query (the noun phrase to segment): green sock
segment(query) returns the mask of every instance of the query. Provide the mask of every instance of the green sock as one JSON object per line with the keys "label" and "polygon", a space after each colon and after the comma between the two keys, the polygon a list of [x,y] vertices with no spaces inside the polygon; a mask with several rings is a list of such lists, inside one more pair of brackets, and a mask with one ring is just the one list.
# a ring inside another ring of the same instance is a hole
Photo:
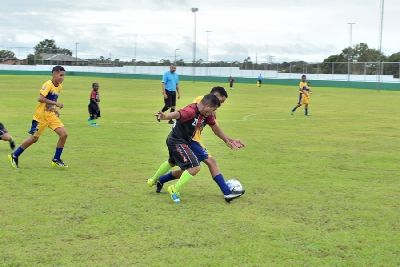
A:
{"label": "green sock", "polygon": [[153,176],[152,179],[158,180],[158,178],[162,175],[166,174],[172,167],[170,165],[168,161],[166,161],[162,163],[156,172]]}
{"label": "green sock", "polygon": [[178,192],[180,192],[180,190],[182,187],[184,185],[194,177],[186,170],[182,173],[182,174],[180,178],[176,183],[175,186],[175,190]]}

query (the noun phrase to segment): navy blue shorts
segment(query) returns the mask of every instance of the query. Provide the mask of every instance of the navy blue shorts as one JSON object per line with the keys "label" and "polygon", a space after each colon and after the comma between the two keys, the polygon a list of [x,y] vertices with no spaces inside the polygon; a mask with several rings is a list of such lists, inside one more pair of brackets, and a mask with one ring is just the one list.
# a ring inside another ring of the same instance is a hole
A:
{"label": "navy blue shorts", "polygon": [[205,160],[208,159],[209,156],[206,148],[202,146],[199,142],[195,141],[191,141],[190,146],[191,149],[196,156],[200,162]]}

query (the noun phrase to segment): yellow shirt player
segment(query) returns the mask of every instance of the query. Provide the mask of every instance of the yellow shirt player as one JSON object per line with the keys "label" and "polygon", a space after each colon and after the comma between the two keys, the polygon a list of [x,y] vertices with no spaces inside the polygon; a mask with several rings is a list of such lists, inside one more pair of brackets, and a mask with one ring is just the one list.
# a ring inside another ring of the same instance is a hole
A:
{"label": "yellow shirt player", "polygon": [[[201,130],[196,131],[192,138],[190,145],[190,149],[194,152],[198,160],[203,162],[207,165],[214,180],[217,184],[222,192],[224,196],[225,201],[229,202],[236,198],[237,198],[244,194],[244,190],[240,191],[231,190],[226,183],[225,180],[218,167],[216,161],[207,151],[207,150],[201,142],[201,134],[203,129],[199,129]],[[177,179],[182,175],[183,171],[179,169],[171,171],[163,175],[154,178],[159,178],[157,179],[150,178],[148,184],[151,186],[156,184],[156,192],[160,192],[164,184],[165,183],[172,180]],[[219,99],[221,104],[224,103],[228,96],[226,90],[222,87],[215,87],[211,90],[210,94],[214,94]],[[244,147],[240,140],[236,140],[229,137],[227,137],[228,140],[226,141],[228,146],[232,146],[236,149]],[[200,103],[204,96],[199,96],[194,99],[193,103]]]}
{"label": "yellow shirt player", "polygon": [[64,81],[65,69],[61,66],[55,66],[52,70],[52,79],[44,83],[40,91],[38,101],[39,103],[34,113],[31,128],[28,132],[32,135],[24,141],[9,157],[12,167],[19,168],[19,157],[28,147],[37,142],[40,136],[46,128],[49,128],[56,132],[59,137],[54,157],[51,163],[53,166],[62,167],[68,167],[61,159],[61,155],[68,135],[63,123],[61,121],[59,117],[60,115],[59,110],[63,108],[63,104],[57,101],[62,89],[62,82]]}
{"label": "yellow shirt player", "polygon": [[300,83],[299,84],[299,99],[297,105],[292,109],[291,114],[292,115],[293,115],[297,108],[303,105],[304,105],[305,109],[305,116],[309,116],[308,111],[308,107],[310,99],[310,96],[312,92],[310,86],[310,81],[309,83],[306,79],[306,75],[302,75],[302,79]]}

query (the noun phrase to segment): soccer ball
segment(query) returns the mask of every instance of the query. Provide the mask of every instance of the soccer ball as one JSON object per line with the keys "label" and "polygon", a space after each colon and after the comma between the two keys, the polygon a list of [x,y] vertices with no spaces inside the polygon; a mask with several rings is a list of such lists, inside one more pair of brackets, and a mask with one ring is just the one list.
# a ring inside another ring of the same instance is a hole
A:
{"label": "soccer ball", "polygon": [[231,180],[227,180],[226,183],[230,190],[233,191],[233,190],[236,191],[243,191],[243,187],[241,183],[236,179],[229,179]]}

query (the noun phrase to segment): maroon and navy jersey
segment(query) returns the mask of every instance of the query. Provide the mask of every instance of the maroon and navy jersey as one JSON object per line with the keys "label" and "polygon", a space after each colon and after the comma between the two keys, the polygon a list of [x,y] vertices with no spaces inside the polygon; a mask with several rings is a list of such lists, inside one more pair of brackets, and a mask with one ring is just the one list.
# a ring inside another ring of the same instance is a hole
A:
{"label": "maroon and navy jersey", "polygon": [[197,104],[193,103],[178,111],[180,114],[180,118],[176,122],[171,132],[168,137],[168,142],[179,143],[184,143],[189,144],[196,132],[196,131],[200,130],[201,131],[207,124],[212,126],[216,124],[214,115],[212,115],[205,117],[201,115],[198,109]]}
{"label": "maroon and navy jersey", "polygon": [[94,100],[95,102],[99,102],[100,100],[99,92],[94,90],[92,90],[90,96],[90,100]]}

